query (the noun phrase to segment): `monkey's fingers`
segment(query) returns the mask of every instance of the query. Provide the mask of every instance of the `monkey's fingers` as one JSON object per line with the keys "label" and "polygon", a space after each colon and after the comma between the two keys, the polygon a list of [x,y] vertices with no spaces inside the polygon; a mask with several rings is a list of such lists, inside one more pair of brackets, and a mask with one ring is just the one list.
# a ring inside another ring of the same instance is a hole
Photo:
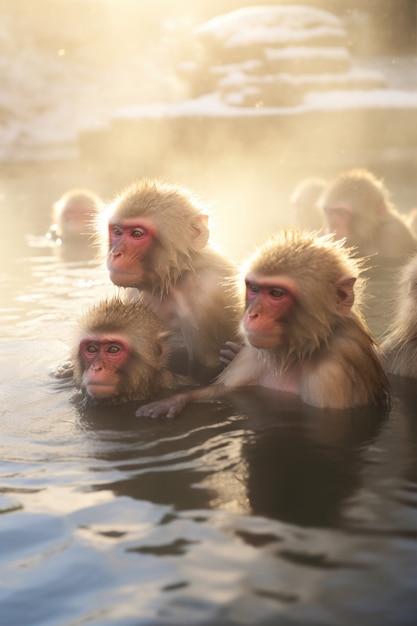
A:
{"label": "monkey's fingers", "polygon": [[186,404],[186,402],[182,396],[173,396],[164,400],[156,401],[142,406],[135,412],[135,416],[156,418],[163,417],[172,418],[177,416],[182,411]]}
{"label": "monkey's fingers", "polygon": [[73,376],[73,366],[72,362],[68,361],[58,367],[54,373],[55,378],[64,379],[69,378]]}
{"label": "monkey's fingers", "polygon": [[235,342],[229,341],[224,344],[223,348],[219,351],[219,358],[220,362],[226,366],[230,364],[234,359],[242,347],[242,344]]}

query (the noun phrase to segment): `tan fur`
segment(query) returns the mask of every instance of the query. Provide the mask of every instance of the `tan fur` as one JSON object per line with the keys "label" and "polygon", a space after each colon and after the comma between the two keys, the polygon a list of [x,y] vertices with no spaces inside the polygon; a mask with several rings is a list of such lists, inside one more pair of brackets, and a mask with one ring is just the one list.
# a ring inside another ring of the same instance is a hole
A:
{"label": "tan fur", "polygon": [[158,416],[167,413],[173,417],[190,401],[211,399],[224,394],[225,390],[248,385],[260,385],[274,389],[296,393],[306,403],[315,407],[342,409],[358,406],[385,404],[388,400],[388,382],[380,361],[377,349],[356,303],[350,297],[340,305],[341,296],[337,285],[344,284],[353,289],[354,279],[359,278],[360,264],[342,244],[327,237],[316,237],[312,234],[293,231],[284,231],[258,249],[244,265],[243,272],[263,277],[284,276],[290,277],[297,287],[294,306],[288,322],[288,332],[284,345],[279,344],[266,348],[257,348],[246,344],[227,368],[222,372],[213,386],[193,393],[189,396],[182,394],[177,404],[175,396],[166,402],[154,403],[139,409],[136,414]]}
{"label": "tan fur", "polygon": [[111,403],[132,400],[143,401],[161,393],[168,389],[175,389],[186,382],[184,378],[174,374],[167,369],[166,365],[168,354],[166,347],[167,332],[165,327],[156,315],[140,300],[124,303],[117,297],[101,301],[93,306],[79,318],[77,335],[74,339],[72,354],[73,370],[73,381],[78,388],[82,387],[83,368],[79,353],[79,343],[85,337],[102,337],[108,334],[117,334],[125,337],[131,347],[129,361],[123,374],[123,386],[118,395],[110,399]]}
{"label": "tan fur", "polygon": [[[85,223],[86,230],[92,237],[95,216],[102,206],[104,201],[95,193],[87,189],[79,188],[75,188],[66,192],[53,204],[52,211],[53,226],[55,230],[55,236],[64,239],[67,237],[74,237],[74,233],[68,230],[65,221],[65,211],[73,207],[79,209]],[[84,233],[77,233],[80,235],[86,234]]]}
{"label": "tan fur", "polygon": [[321,178],[310,177],[302,180],[298,183],[291,194],[290,201],[292,207],[294,223],[299,228],[318,231],[322,229],[324,224],[323,215],[318,206],[319,199],[326,188],[327,182]]}
{"label": "tan fur", "polygon": [[417,240],[407,222],[405,216],[401,215],[391,202],[389,192],[382,180],[378,180],[372,173],[364,169],[355,169],[340,173],[324,192],[319,202],[322,208],[344,204],[351,207],[353,214],[349,235],[346,239],[347,245],[356,247],[358,256],[365,256],[378,253],[386,257],[401,257],[417,250]]}
{"label": "tan fur", "polygon": [[417,254],[404,266],[400,276],[398,294],[397,298],[398,306],[392,323],[382,344],[387,372],[398,375],[417,378]]}
{"label": "tan fur", "polygon": [[[238,340],[239,301],[234,282],[236,271],[235,265],[209,245],[208,215],[206,209],[184,188],[155,181],[144,180],[135,183],[121,193],[106,210],[106,223],[117,223],[124,219],[141,218],[151,219],[156,229],[156,236],[147,265],[146,274],[147,286],[137,285],[145,300],[173,331],[172,342],[182,343],[188,354],[190,373],[196,373],[199,367],[210,370],[207,376],[203,373],[203,379],[210,380],[219,370],[219,350],[227,340]],[[108,243],[107,230],[104,239]]]}

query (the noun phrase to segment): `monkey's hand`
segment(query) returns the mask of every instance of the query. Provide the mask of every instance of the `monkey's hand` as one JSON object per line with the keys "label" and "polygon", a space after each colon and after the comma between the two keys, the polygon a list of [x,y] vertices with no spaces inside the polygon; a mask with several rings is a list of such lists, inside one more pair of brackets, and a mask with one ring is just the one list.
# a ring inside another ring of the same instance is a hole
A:
{"label": "monkey's hand", "polygon": [[227,341],[222,348],[219,353],[219,359],[222,364],[226,367],[231,363],[239,352],[242,347],[242,344],[235,342]]}
{"label": "monkey's hand", "polygon": [[172,418],[177,416],[191,400],[186,392],[181,394],[176,394],[165,399],[149,403],[142,406],[135,412],[135,415],[141,417],[149,417],[154,418],[163,417]]}
{"label": "monkey's hand", "polygon": [[73,376],[73,365],[71,361],[67,361],[61,365],[55,370],[54,375],[56,378],[63,379],[69,378]]}
{"label": "monkey's hand", "polygon": [[175,394],[164,399],[143,405],[136,411],[135,415],[154,418],[161,417],[173,418],[180,414],[187,405],[192,402],[210,401],[217,398],[222,395],[224,388],[224,384],[214,384],[206,387]]}

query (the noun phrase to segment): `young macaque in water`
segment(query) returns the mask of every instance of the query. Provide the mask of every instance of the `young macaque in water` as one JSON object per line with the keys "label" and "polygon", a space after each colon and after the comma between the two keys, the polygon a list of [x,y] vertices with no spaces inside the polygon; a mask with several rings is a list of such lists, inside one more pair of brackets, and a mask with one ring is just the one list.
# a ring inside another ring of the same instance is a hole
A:
{"label": "young macaque in water", "polygon": [[384,184],[368,171],[363,169],[356,169],[340,174],[328,187],[323,194],[320,203],[326,219],[326,232],[333,233],[336,239],[346,239],[346,246],[355,246],[358,256],[366,256],[378,253],[381,257],[394,258],[401,258],[417,250],[417,240],[406,222],[406,218],[399,214],[390,201],[388,191]]}
{"label": "young macaque in water", "polygon": [[227,340],[234,341],[238,339],[239,325],[238,309],[240,302],[235,283],[236,267],[209,245],[208,216],[188,191],[180,187],[153,181],[144,180],[133,184],[117,197],[105,213],[106,234],[101,236],[104,244],[110,279],[117,286],[138,289],[145,301],[172,331],[171,345],[176,347],[176,355],[182,357],[171,361],[171,367],[200,381],[209,382],[222,370],[218,352]]}
{"label": "young macaque in water", "polygon": [[72,351],[73,379],[75,386],[80,389],[87,398],[95,402],[116,403],[134,400],[145,401],[171,390],[177,389],[188,382],[184,377],[172,373],[166,366],[168,356],[167,333],[161,321],[147,306],[138,300],[124,304],[118,297],[94,304],[81,318],[78,325],[78,331]]}
{"label": "young macaque in water", "polygon": [[80,188],[76,188],[68,191],[61,196],[53,205],[52,223],[46,236],[50,240],[55,241],[57,245],[66,244],[85,244],[92,235],[95,215],[103,203],[102,199],[95,193],[89,190]]}
{"label": "young macaque in water", "polygon": [[238,387],[256,385],[297,394],[306,404],[321,408],[345,409],[351,407],[387,403],[388,382],[378,356],[377,349],[355,301],[355,285],[360,273],[360,264],[340,242],[335,242],[328,236],[319,237],[297,231],[284,231],[259,248],[243,267],[243,272],[246,289],[246,308],[241,325],[245,344],[213,385],[142,406],[135,414],[142,416],[176,416],[189,402],[213,400]]}
{"label": "young macaque in water", "polygon": [[403,267],[400,277],[398,303],[396,313],[388,333],[381,346],[383,351],[386,370],[390,373],[406,377],[417,378],[417,254]]}
{"label": "young macaque in water", "polygon": [[323,214],[318,205],[319,200],[326,187],[327,182],[320,178],[310,177],[302,180],[295,187],[290,197],[290,202],[293,214],[293,222],[297,228],[315,231],[320,231],[324,226],[324,221]]}

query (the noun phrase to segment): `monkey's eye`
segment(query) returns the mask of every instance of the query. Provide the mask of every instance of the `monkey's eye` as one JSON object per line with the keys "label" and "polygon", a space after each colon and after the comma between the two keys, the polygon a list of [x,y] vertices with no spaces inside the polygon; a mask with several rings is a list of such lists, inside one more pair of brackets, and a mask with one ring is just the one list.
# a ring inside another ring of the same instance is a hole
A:
{"label": "monkey's eye", "polygon": [[352,211],[347,208],[343,207],[339,207],[335,206],[337,207],[326,207],[325,206],[324,211],[328,216],[332,216],[342,218],[346,218],[350,217],[352,213],[350,212]]}
{"label": "monkey's eye", "polygon": [[337,216],[341,218],[346,218],[350,216],[351,214],[351,212],[349,210],[341,208],[336,208],[338,209],[334,209],[333,213]]}
{"label": "monkey's eye", "polygon": [[288,294],[288,292],[286,289],[279,287],[274,287],[269,290],[269,294],[272,298],[276,299],[280,299]]}
{"label": "monkey's eye", "polygon": [[144,236],[145,235],[145,231],[141,228],[135,228],[131,230],[131,236],[135,238],[140,238]]}
{"label": "monkey's eye", "polygon": [[123,229],[120,227],[116,225],[115,224],[112,228],[112,232],[114,235],[121,236],[123,233]]}
{"label": "monkey's eye", "polygon": [[120,351],[120,347],[114,344],[110,345],[109,345],[106,351],[107,353],[112,354],[118,354]]}
{"label": "monkey's eye", "polygon": [[93,354],[98,352],[98,349],[96,345],[92,344],[88,344],[86,347],[86,352]]}
{"label": "monkey's eye", "polygon": [[248,282],[246,285],[248,292],[252,294],[256,294],[260,292],[260,288],[258,285],[254,284],[252,284]]}

